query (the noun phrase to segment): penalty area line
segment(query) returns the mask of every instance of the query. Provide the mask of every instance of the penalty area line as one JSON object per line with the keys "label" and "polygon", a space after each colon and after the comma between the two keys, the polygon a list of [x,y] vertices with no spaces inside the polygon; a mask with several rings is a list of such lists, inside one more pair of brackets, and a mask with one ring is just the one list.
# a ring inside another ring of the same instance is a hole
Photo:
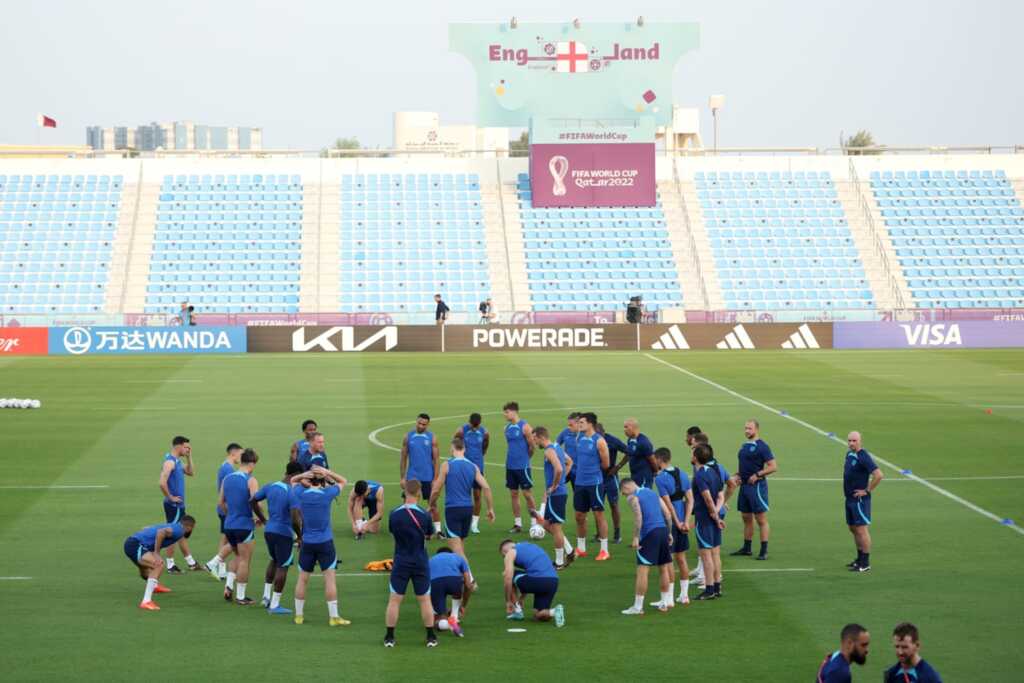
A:
{"label": "penalty area line", "polygon": [[[846,441],[807,422],[752,398],[674,364],[670,363],[645,352],[647,358],[679,372],[739,399],[800,425],[835,442],[847,446]],[[927,480],[912,474],[904,474],[904,476],[965,507],[1024,536],[1023,528]],[[889,468],[902,474],[905,469],[877,455],[871,454],[877,461]]]}

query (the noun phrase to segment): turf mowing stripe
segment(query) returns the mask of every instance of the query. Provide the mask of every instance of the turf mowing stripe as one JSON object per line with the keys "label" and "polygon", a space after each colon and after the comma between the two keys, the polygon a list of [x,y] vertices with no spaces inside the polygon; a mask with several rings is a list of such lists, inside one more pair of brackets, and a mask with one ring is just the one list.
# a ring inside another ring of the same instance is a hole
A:
{"label": "turf mowing stripe", "polygon": [[[775,409],[753,398],[746,396],[702,376],[649,354],[645,353],[646,357],[746,402],[805,427],[810,430],[835,442],[846,445],[846,441],[805,421]],[[1002,518],[959,496],[916,475],[910,474],[902,474],[907,478],[915,481],[979,514],[992,520],[1014,531],[1019,534],[1024,535],[1024,528],[1017,525],[1007,518]],[[872,457],[891,469],[901,474],[906,470],[872,453]]]}
{"label": "turf mowing stripe", "polygon": [[106,489],[111,487],[108,485],[1,485],[0,489],[9,490],[36,490],[40,489],[53,490],[71,490],[94,489]]}

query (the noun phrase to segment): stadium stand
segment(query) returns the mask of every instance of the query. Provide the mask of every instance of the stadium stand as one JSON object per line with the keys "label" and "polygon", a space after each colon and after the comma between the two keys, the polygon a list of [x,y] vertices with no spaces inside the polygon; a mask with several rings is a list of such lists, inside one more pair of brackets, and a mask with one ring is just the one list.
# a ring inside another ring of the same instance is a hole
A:
{"label": "stadium stand", "polygon": [[491,293],[480,179],[477,173],[368,173],[341,175],[340,276],[338,298],[341,312],[428,312],[434,309],[432,296],[441,292],[450,307],[471,310]]}
{"label": "stadium stand", "polygon": [[900,170],[871,172],[871,188],[916,308],[1024,307],[1024,211],[1004,170]]}
{"label": "stadium stand", "polygon": [[166,312],[185,299],[204,311],[227,312],[298,312],[303,186],[300,175],[244,174],[165,175],[160,190],[145,312]]}
{"label": "stadium stand", "polygon": [[643,295],[648,309],[683,306],[683,298],[666,223],[660,200],[656,208],[553,209],[532,207],[528,174],[520,173],[517,179],[517,190],[524,245],[528,257],[526,263],[533,309],[537,311],[568,310],[605,310],[621,308],[632,295]]}
{"label": "stadium stand", "polygon": [[96,313],[103,311],[110,270],[112,246],[116,236],[124,176],[91,173],[31,174],[0,174],[0,313]]}
{"label": "stadium stand", "polygon": [[696,171],[694,181],[727,309],[781,310],[790,309],[830,309],[845,310],[873,308],[875,303],[859,254],[829,171],[803,171]]}

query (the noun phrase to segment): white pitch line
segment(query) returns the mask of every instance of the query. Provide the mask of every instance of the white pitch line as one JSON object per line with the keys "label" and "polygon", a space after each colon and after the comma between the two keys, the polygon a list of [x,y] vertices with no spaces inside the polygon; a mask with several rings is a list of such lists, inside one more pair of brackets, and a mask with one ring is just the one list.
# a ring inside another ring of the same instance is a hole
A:
{"label": "white pitch line", "polygon": [[106,489],[111,487],[108,485],[0,485],[0,489],[11,490],[37,490],[41,489],[50,490],[69,490],[92,489]]}
{"label": "white pitch line", "polygon": [[[753,398],[746,396],[702,376],[649,354],[645,353],[646,357],[746,402],[787,419],[835,442],[846,445],[846,441],[807,422],[789,414],[785,414]],[[904,476],[921,484],[947,498],[1024,536],[1024,528],[1015,524],[1004,524],[1004,519],[989,511],[931,482],[916,475],[910,474]],[[893,470],[900,473],[905,469],[877,455],[873,454],[874,459]]]}
{"label": "white pitch line", "polygon": [[[348,573],[336,572],[336,577],[362,577],[381,576],[385,577],[389,576],[389,572],[350,572]],[[323,578],[323,574],[312,574],[311,576],[315,578]]]}
{"label": "white pitch line", "polygon": [[125,383],[132,384],[151,384],[155,383],[159,384],[170,383],[201,383],[206,380],[200,379],[155,379],[153,380],[147,379],[141,380],[125,380]]}
{"label": "white pitch line", "polygon": [[33,577],[25,576],[0,576],[0,580],[19,581],[32,580]]}
{"label": "white pitch line", "polygon": [[568,378],[561,376],[548,376],[546,377],[526,377],[504,378],[497,378],[497,381],[513,382],[516,381],[547,381],[564,380]]}
{"label": "white pitch line", "polygon": [[722,572],[749,573],[788,572],[812,572],[816,570],[813,568],[746,568],[748,569],[741,568],[739,569],[722,569]]}
{"label": "white pitch line", "polygon": [[1009,377],[1013,377],[1024,376],[1024,373],[997,373],[997,376]]}
{"label": "white pitch line", "polygon": [[[962,476],[940,477],[929,477],[929,481],[978,481],[1001,480],[1017,480],[1024,479],[1024,475],[1003,475],[999,476]],[[789,477],[772,477],[771,481],[808,482],[842,482],[843,478],[811,478]],[[886,480],[892,482],[913,482],[916,480],[906,475],[901,474],[900,478]]]}
{"label": "white pitch line", "polygon": [[386,379],[364,378],[359,378],[357,379],[327,379],[326,382],[331,383],[353,383],[360,382],[376,384],[385,383],[396,383],[402,381],[395,379]]}

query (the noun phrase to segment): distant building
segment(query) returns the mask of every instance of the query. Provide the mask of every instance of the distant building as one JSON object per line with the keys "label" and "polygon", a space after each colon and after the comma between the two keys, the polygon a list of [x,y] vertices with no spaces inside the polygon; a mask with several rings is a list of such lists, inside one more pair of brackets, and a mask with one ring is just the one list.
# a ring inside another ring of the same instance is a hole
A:
{"label": "distant building", "polygon": [[136,128],[91,126],[86,128],[86,144],[94,150],[134,149],[139,151],[170,150],[262,150],[262,128],[213,126],[184,121],[167,123],[153,123],[141,125]]}
{"label": "distant building", "polygon": [[507,157],[509,148],[509,128],[489,127],[478,127],[474,125],[441,125],[439,115],[434,112],[415,112],[407,111],[394,113],[394,149],[399,150],[441,156],[452,154],[477,157]]}

